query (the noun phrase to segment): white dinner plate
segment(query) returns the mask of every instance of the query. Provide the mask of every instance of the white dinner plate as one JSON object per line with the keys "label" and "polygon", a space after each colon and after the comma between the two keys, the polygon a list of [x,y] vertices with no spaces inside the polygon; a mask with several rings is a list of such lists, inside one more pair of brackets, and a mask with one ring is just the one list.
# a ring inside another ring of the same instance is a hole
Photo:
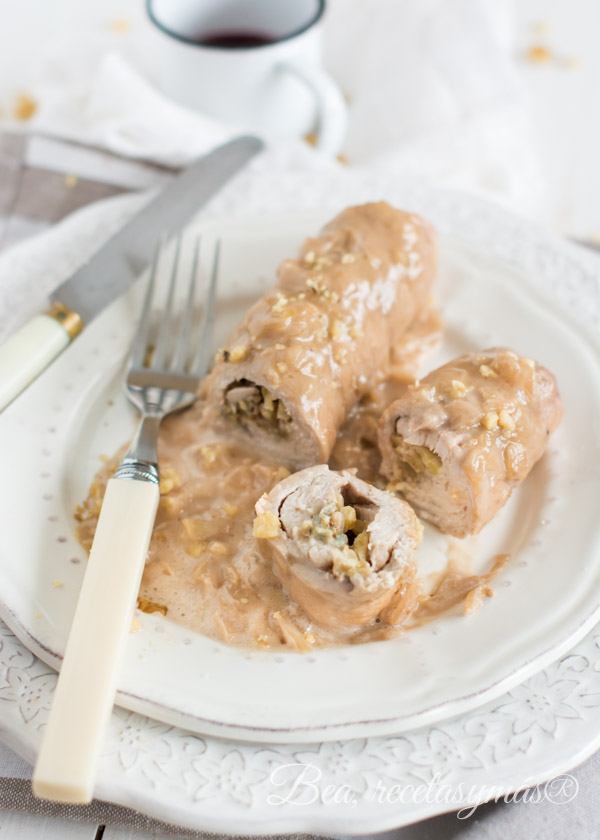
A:
{"label": "white dinner plate", "polygon": [[[544,295],[525,258],[511,252],[511,262],[474,243],[475,238],[449,222],[440,236],[441,268],[437,296],[446,326],[443,346],[424,366],[427,370],[464,351],[503,344],[538,360],[555,373],[567,412],[545,455],[492,524],[466,544],[478,570],[487,569],[494,554],[510,552],[510,562],[494,585],[497,594],[474,616],[448,615],[397,640],[319,651],[307,655],[252,652],[228,647],[155,616],[141,614],[142,631],[131,635],[119,685],[118,704],[195,732],[282,743],[353,738],[399,732],[466,712],[499,695],[551,662],[585,635],[600,615],[599,439],[595,422],[600,414],[600,356],[596,339]],[[0,462],[3,468],[0,510],[0,615],[27,646],[49,665],[59,666],[85,565],[85,555],[73,536],[75,504],[83,499],[103,453],[113,453],[130,435],[136,417],[126,404],[120,388],[121,367],[139,310],[139,286],[109,307],[38,381],[0,416]],[[330,215],[319,213],[219,219],[198,224],[189,236],[202,233],[207,258],[212,237],[221,237],[223,249],[217,341],[218,345],[256,297],[273,282],[275,267]],[[430,527],[418,558],[424,569],[441,564],[448,540]]]}

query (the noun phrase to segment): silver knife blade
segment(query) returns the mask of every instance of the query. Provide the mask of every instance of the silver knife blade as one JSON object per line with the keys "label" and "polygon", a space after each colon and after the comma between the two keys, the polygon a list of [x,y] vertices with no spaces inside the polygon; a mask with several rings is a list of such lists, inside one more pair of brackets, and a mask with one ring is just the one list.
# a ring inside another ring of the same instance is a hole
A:
{"label": "silver knife blade", "polygon": [[51,302],[63,304],[79,315],[85,324],[130,287],[139,272],[139,267],[149,264],[159,234],[164,234],[167,238],[182,227],[231,177],[265,146],[261,139],[251,136],[243,136],[227,143],[195,162],[180,174],[101,247],[97,252],[68,279],[58,286],[50,295]]}

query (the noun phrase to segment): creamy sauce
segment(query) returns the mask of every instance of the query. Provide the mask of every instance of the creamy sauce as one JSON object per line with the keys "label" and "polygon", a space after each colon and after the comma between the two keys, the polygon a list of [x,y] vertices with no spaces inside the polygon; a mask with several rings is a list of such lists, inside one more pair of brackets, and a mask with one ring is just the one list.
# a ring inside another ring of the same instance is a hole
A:
{"label": "creamy sauce", "polygon": [[[357,630],[324,628],[312,623],[302,609],[289,598],[271,569],[270,562],[259,553],[252,535],[255,501],[289,473],[286,465],[261,458],[236,443],[222,439],[207,423],[204,403],[200,401],[193,407],[164,421],[159,440],[159,458],[161,473],[161,499],[139,595],[141,609],[160,612],[191,630],[236,646],[303,651],[334,645],[361,643],[400,636],[411,628],[391,626],[379,618],[370,626]],[[359,477],[383,487],[379,473],[380,459],[377,443],[377,422],[384,408],[399,396],[413,379],[423,352],[430,349],[433,335],[439,336],[439,320],[432,314],[427,330],[421,324],[418,342],[414,333],[408,336],[402,367],[394,367],[350,413],[339,433],[330,463],[332,469],[355,468]],[[454,572],[440,582],[433,594],[422,597],[415,610],[416,623],[430,619],[467,598],[470,592],[489,583],[496,569],[481,578]],[[87,498],[76,511],[79,540],[88,550],[91,546],[106,483],[123,452],[118,452],[97,475]]]}

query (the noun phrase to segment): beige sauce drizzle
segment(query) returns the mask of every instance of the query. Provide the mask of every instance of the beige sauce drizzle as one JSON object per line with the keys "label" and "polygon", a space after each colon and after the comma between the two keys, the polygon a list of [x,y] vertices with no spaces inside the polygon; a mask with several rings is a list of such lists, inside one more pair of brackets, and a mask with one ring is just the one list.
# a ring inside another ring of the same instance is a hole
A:
{"label": "beige sauce drizzle", "polygon": [[[255,501],[289,473],[285,465],[270,462],[236,445],[218,438],[205,421],[205,407],[200,401],[189,410],[166,420],[160,433],[161,499],[140,592],[140,603],[152,611],[166,612],[168,618],[192,630],[232,645],[302,651],[334,645],[361,643],[403,635],[409,627],[393,627],[380,620],[361,630],[329,630],[313,624],[299,606],[289,599],[267,562],[257,550],[252,535]],[[439,322],[433,315],[428,329],[422,328],[419,340],[409,337],[411,354],[403,353],[403,367],[395,366],[351,412],[339,433],[330,463],[333,468],[356,468],[359,477],[381,486],[377,440],[377,421],[384,407],[398,397],[412,379],[424,349],[429,349],[434,331],[439,335]],[[497,566],[484,576],[449,574],[432,596],[422,596],[414,615],[417,621],[429,620],[464,599],[479,586],[488,584]],[[121,451],[100,470],[84,503],[76,509],[78,539],[88,550],[91,545],[106,482],[117,465]]]}

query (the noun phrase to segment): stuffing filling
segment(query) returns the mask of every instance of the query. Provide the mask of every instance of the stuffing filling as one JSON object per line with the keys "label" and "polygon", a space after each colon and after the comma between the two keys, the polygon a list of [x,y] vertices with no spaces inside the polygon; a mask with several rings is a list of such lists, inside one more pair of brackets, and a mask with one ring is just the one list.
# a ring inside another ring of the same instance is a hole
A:
{"label": "stuffing filling", "polygon": [[361,508],[347,503],[342,494],[338,493],[334,502],[327,503],[303,523],[302,529],[308,538],[325,544],[339,550],[331,553],[332,566],[330,570],[336,579],[350,579],[357,574],[365,577],[372,571],[368,556],[369,542],[368,526],[369,521],[361,517]]}
{"label": "stuffing filling", "polygon": [[291,418],[283,401],[273,396],[266,387],[258,386],[245,378],[231,384],[226,392],[224,410],[227,415],[234,418],[239,424],[249,429],[256,425],[285,438],[290,434]]}
{"label": "stuffing filling", "polygon": [[417,476],[434,476],[438,474],[442,464],[441,458],[431,450],[424,446],[409,444],[399,435],[393,435],[392,440],[395,450],[398,454],[402,471],[407,473],[410,478]]}

